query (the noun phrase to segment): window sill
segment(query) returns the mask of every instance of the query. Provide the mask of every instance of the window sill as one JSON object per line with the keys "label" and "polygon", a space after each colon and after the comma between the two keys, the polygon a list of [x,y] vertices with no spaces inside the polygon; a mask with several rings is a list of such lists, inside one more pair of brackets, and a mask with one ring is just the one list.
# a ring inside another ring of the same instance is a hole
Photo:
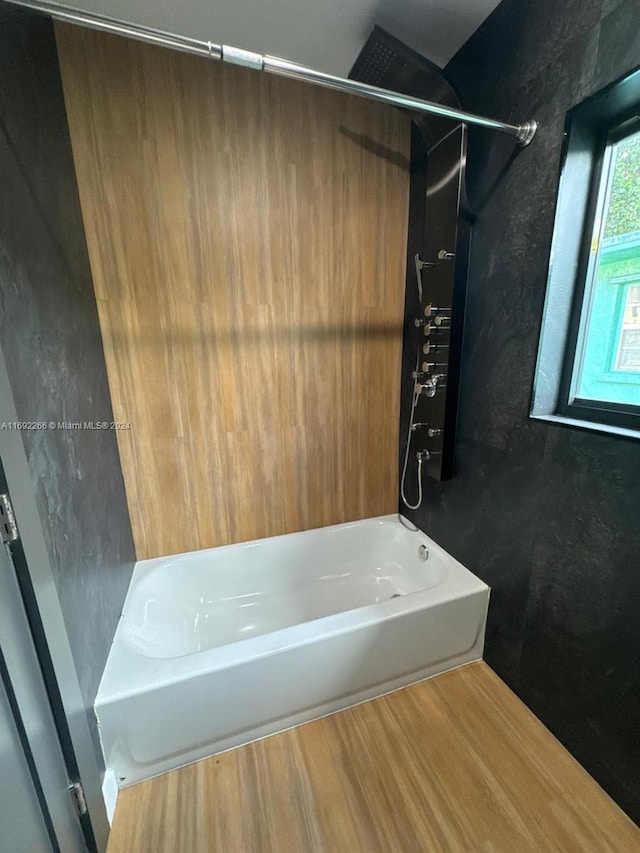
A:
{"label": "window sill", "polygon": [[563,416],[555,414],[530,414],[529,417],[534,420],[550,423],[570,428],[587,430],[593,432],[609,435],[613,435],[629,439],[640,440],[640,430],[637,430],[595,422]]}

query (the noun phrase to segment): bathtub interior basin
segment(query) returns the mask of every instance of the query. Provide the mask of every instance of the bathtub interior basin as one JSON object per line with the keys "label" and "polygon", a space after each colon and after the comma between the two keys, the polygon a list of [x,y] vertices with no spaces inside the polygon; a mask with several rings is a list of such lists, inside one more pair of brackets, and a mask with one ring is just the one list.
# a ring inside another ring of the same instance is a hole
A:
{"label": "bathtub interior basin", "polygon": [[399,516],[393,515],[137,563],[94,705],[106,764],[122,787],[365,700],[482,657],[489,588],[424,534]]}
{"label": "bathtub interior basin", "polygon": [[313,620],[436,587],[446,577],[446,562],[412,540],[399,525],[378,521],[364,529],[361,522],[153,560],[139,563],[120,626],[121,638],[133,651],[154,658],[178,657],[229,644]]}

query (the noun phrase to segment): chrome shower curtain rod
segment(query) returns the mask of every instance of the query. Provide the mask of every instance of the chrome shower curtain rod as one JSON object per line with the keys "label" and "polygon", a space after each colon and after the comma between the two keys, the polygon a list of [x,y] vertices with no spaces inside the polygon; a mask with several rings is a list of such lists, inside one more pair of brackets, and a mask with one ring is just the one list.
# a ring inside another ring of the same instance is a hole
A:
{"label": "chrome shower curtain rod", "polygon": [[532,119],[516,126],[356,81],[331,75],[282,59],[245,50],[157,30],[116,20],[110,18],[42,0],[7,0],[12,4],[29,8],[46,14],[57,20],[123,36],[144,42],[214,59],[274,74],[308,82],[331,89],[395,105],[414,112],[432,114],[511,135],[523,147],[532,142],[538,125]]}

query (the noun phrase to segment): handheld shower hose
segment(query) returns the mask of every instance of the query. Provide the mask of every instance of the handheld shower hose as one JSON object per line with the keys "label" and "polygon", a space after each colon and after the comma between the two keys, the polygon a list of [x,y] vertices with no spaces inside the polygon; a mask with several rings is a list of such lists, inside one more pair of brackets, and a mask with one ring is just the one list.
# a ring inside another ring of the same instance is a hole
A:
{"label": "handheld shower hose", "polygon": [[[413,430],[415,408],[418,400],[419,394],[417,387],[417,383],[414,383],[408,433],[407,438],[401,482],[401,494],[402,500],[406,507],[413,510],[418,509],[421,505],[423,497],[422,488],[422,456],[418,455],[417,468],[417,476],[418,498],[417,503],[411,504],[407,499],[405,492],[405,484],[411,441],[411,434]],[[420,359],[420,348],[418,347],[416,363],[416,372],[418,371]]]}

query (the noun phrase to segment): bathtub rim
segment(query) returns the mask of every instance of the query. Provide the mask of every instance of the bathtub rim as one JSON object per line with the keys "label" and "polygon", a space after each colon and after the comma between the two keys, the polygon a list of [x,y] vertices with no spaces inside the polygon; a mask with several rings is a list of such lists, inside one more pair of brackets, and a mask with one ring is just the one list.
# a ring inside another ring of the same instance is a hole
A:
{"label": "bathtub rim", "polygon": [[[428,534],[418,528],[408,519],[398,512],[377,516],[366,517],[349,521],[280,534],[272,536],[247,540],[186,552],[182,552],[148,558],[136,561],[135,567],[142,577],[158,565],[165,562],[189,558],[195,554],[204,555],[212,552],[221,553],[235,549],[246,548],[266,542],[275,543],[284,539],[296,539],[331,530],[341,530],[368,524],[374,524],[398,526],[410,534],[417,534],[427,537],[435,549],[448,559],[455,559],[444,549],[431,539]],[[128,588],[131,589],[134,582],[133,574]]]}

